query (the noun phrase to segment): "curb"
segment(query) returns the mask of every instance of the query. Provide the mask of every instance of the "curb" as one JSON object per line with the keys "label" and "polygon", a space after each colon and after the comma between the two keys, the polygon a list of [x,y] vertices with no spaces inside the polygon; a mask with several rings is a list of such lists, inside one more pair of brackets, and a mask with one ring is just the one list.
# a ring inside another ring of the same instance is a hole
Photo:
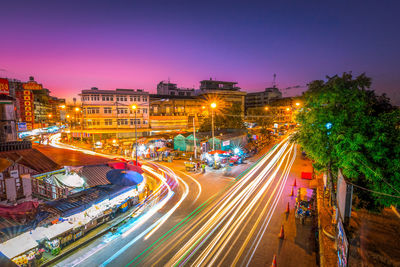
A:
{"label": "curb", "polygon": [[321,228],[321,221],[319,211],[320,206],[321,202],[320,193],[321,193],[319,188],[317,184],[317,198],[318,222],[318,230],[319,248],[319,265],[322,267],[326,266],[325,265],[324,258],[324,248],[322,240],[323,236],[322,238],[323,233]]}

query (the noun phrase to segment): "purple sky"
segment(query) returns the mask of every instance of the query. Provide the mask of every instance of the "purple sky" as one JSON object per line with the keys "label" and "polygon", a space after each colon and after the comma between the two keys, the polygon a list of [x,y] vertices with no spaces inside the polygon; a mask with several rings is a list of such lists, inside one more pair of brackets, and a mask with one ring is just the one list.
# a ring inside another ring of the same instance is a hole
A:
{"label": "purple sky", "polygon": [[[271,85],[273,72],[277,74],[277,83],[280,88],[305,84],[313,80],[348,71],[358,74],[365,72],[373,78],[373,88],[379,93],[387,93],[395,104],[400,104],[399,86],[400,82],[400,20],[397,12],[400,7],[399,1],[209,1],[38,1],[9,1],[1,5],[0,77],[16,78],[26,81],[31,74],[55,95],[70,99],[81,91],[94,86],[104,89],[127,88],[143,88],[153,93],[158,82],[169,78],[180,86],[197,88],[200,80],[212,77],[221,80],[235,80],[245,91],[259,91]],[[300,94],[299,90],[289,90],[288,95]]]}

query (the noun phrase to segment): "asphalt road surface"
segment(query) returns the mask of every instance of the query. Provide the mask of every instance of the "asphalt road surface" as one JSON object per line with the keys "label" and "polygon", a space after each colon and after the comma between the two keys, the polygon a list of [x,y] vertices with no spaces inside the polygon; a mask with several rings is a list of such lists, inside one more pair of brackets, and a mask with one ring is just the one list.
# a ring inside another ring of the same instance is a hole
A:
{"label": "asphalt road surface", "polygon": [[[312,226],[296,224],[292,213],[287,216],[284,212],[287,202],[290,201],[293,208],[294,197],[289,197],[291,185],[301,166],[296,145],[288,143],[285,139],[262,157],[236,179],[225,179],[220,176],[192,176],[177,169],[171,170],[159,165],[152,168],[169,174],[171,178],[168,182],[171,186],[172,196],[167,202],[157,199],[164,206],[156,206],[144,212],[140,218],[124,225],[116,233],[104,235],[58,263],[59,266],[173,266],[194,265],[227,266],[235,265],[252,266],[270,265],[275,253],[280,266],[316,266],[313,238]],[[285,224],[285,239],[277,239],[282,224]]]}

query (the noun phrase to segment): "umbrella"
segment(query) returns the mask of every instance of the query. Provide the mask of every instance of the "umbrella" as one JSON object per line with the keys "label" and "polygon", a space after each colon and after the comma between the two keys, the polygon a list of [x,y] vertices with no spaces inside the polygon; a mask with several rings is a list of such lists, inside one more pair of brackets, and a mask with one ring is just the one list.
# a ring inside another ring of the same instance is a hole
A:
{"label": "umbrella", "polygon": [[143,177],[140,173],[128,170],[119,170],[115,169],[107,172],[106,177],[108,181],[110,181],[111,184],[123,186],[134,186],[141,183],[143,181]]}
{"label": "umbrella", "polygon": [[216,154],[224,154],[229,152],[225,151],[219,150],[215,150],[207,153],[211,155]]}
{"label": "umbrella", "polygon": [[142,174],[144,173],[143,169],[139,166],[134,165],[130,164],[128,164],[127,167],[130,171],[138,172],[136,173]]}

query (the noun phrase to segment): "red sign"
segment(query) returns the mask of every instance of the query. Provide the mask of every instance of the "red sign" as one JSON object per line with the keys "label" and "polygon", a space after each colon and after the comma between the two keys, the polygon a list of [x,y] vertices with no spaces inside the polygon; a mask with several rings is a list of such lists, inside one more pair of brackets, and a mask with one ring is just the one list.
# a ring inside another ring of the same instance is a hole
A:
{"label": "red sign", "polygon": [[31,81],[23,84],[23,89],[28,90],[38,90],[43,89],[42,84],[38,84],[38,83],[34,81]]}
{"label": "red sign", "polygon": [[9,84],[7,79],[1,78],[0,79],[0,94],[4,94],[9,95]]}

